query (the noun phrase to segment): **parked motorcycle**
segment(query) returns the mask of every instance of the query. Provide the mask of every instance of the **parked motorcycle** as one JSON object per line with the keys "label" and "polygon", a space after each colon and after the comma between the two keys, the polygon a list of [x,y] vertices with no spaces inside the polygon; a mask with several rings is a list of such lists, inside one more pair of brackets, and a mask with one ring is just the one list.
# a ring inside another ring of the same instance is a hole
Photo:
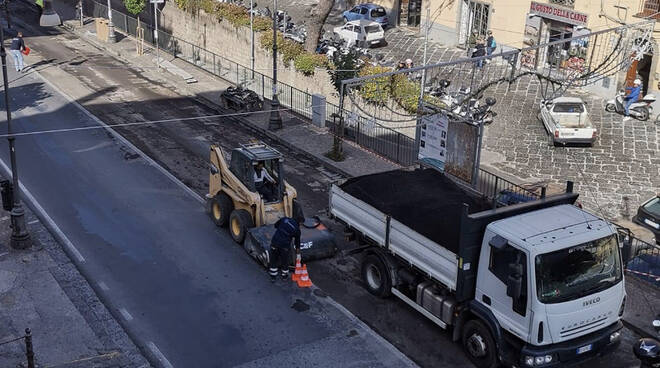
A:
{"label": "parked motorcycle", "polygon": [[[630,107],[629,112],[631,116],[641,121],[647,121],[652,110],[652,106],[651,105],[656,99],[653,94],[647,94],[642,100],[634,103]],[[625,114],[625,91],[621,90],[617,94],[614,99],[608,100],[604,109],[609,112],[615,112],[621,114]]]}
{"label": "parked motorcycle", "polygon": [[[640,368],[660,368],[660,341],[655,338],[640,338],[633,347],[633,353],[641,362]],[[660,315],[653,322],[653,326],[657,334],[660,334]]]}

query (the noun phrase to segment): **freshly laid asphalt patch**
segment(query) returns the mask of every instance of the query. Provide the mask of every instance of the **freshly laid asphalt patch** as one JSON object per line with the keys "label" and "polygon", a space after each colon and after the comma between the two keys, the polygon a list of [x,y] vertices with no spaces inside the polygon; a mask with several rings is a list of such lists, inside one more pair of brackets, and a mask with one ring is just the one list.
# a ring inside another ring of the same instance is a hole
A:
{"label": "freshly laid asphalt patch", "polygon": [[464,202],[469,205],[469,213],[479,212],[490,208],[489,203],[484,199],[476,197],[461,188],[454,182],[438,171],[431,169],[407,171],[397,170],[352,178],[346,181],[341,187],[347,193],[365,202],[402,223],[431,240],[456,253],[458,249],[460,218]]}

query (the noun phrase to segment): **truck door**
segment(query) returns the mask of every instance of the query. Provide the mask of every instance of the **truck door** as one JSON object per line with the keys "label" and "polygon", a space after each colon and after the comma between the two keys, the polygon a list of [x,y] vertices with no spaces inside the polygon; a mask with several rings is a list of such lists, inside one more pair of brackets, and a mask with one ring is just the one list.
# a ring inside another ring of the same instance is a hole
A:
{"label": "truck door", "polygon": [[[524,251],[511,245],[507,242],[504,246],[497,248],[486,243],[481,255],[480,266],[476,294],[477,301],[490,309],[503,328],[517,336],[524,341],[529,341],[530,323],[531,314],[529,296],[529,273],[528,256]],[[516,298],[508,295],[507,288],[511,278],[516,276],[516,272],[520,278],[520,297]]]}

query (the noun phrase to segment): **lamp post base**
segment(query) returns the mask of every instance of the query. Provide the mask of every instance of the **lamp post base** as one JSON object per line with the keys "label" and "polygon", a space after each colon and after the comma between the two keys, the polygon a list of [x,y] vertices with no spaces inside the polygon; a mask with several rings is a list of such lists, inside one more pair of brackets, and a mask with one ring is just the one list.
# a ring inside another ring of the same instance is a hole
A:
{"label": "lamp post base", "polygon": [[30,235],[27,231],[25,220],[24,211],[21,204],[14,206],[10,214],[11,218],[11,222],[12,232],[10,242],[12,249],[26,249],[30,248],[32,244],[31,240]]}
{"label": "lamp post base", "polygon": [[111,43],[115,43],[116,41],[115,31],[114,26],[112,22],[109,22],[108,27],[108,42]]}
{"label": "lamp post base", "polygon": [[268,128],[270,130],[277,130],[282,128],[282,121],[279,109],[280,109],[280,105],[276,94],[271,101],[271,107]]}

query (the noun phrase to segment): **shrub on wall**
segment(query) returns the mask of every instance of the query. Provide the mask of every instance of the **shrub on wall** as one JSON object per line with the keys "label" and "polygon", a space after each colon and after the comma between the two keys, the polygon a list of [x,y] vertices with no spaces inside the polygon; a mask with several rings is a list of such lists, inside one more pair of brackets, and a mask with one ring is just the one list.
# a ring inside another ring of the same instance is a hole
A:
{"label": "shrub on wall", "polygon": [[[360,86],[359,94],[361,95],[363,99],[369,103],[379,106],[384,106],[392,96],[390,92],[391,90],[389,77],[380,77],[369,80]],[[386,67],[378,66],[374,66],[367,64],[360,69],[358,75],[361,77],[374,75],[388,72],[392,70]]]}
{"label": "shrub on wall", "polygon": [[309,76],[313,75],[316,68],[327,68],[329,63],[327,57],[324,55],[306,53],[306,52],[297,56],[294,60],[294,65],[297,71],[299,71],[305,75]]}
{"label": "shrub on wall", "polygon": [[[303,45],[291,40],[285,39],[281,33],[277,31],[277,41],[278,53],[281,53],[285,65],[287,66],[300,55],[306,53],[304,49]],[[273,38],[272,31],[261,32],[259,39],[262,48],[268,51],[272,50],[273,42]]]}

